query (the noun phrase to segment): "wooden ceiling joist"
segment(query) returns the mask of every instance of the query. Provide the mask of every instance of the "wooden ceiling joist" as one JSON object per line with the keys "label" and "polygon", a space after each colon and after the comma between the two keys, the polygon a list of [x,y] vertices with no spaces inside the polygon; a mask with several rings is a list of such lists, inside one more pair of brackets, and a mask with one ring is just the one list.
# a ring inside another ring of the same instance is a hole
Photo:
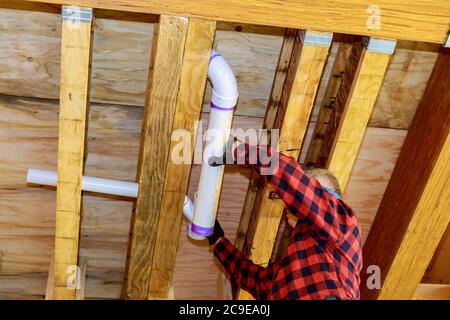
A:
{"label": "wooden ceiling joist", "polygon": [[[138,167],[139,194],[131,221],[130,238],[122,297],[126,299],[173,299],[172,281],[180,232],[182,209],[190,175],[192,154],[184,155],[184,164],[175,163],[171,156],[178,142],[172,135],[177,128],[194,137],[194,123],[200,117],[209,59],[217,21],[266,25],[287,28],[264,124],[265,129],[280,129],[278,151],[298,159],[331,42],[332,32],[368,36],[364,45],[357,41],[341,44],[306,160],[307,165],[327,168],[336,174],[343,190],[347,184],[395,45],[391,38],[443,44],[447,38],[450,22],[450,1],[430,0],[425,4],[420,0],[382,0],[375,6],[370,0],[302,1],[217,0],[201,1],[165,0],[124,0],[117,2],[106,0],[5,0],[0,3],[0,8],[62,13],[61,66],[55,241],[47,286],[47,299],[83,299],[87,264],[79,255],[82,196],[81,183],[84,170],[92,45],[93,9],[98,17],[155,23],[151,62]],[[365,266],[376,265],[381,269],[381,288],[369,290],[366,284],[368,273],[362,272],[361,294],[363,299],[406,299],[432,296],[448,298],[449,285],[419,284],[434,253],[450,222],[450,121],[450,49],[442,49],[422,100],[409,131],[363,250]],[[266,266],[271,258],[284,207],[270,186],[253,171],[250,181],[236,240],[237,247],[242,248],[255,263]],[[448,264],[448,242],[442,241],[442,249],[436,253],[435,270],[446,272]],[[240,289],[238,299],[251,299],[249,294]],[[70,285],[74,277],[81,280],[79,287]]]}
{"label": "wooden ceiling joist", "polygon": [[363,299],[410,299],[414,294],[439,242],[445,231],[450,219],[450,153],[450,77],[448,71],[450,67],[450,49],[443,49],[439,55],[422,100],[417,110],[401,151],[363,250],[365,266],[378,265],[381,271],[381,289],[368,289],[366,285],[367,274],[362,273],[361,293]]}
{"label": "wooden ceiling joist", "polygon": [[[85,298],[86,277],[87,269],[87,259],[81,256],[79,259],[78,268],[71,268],[70,272],[68,272],[70,276],[69,282],[74,286],[76,290],[75,296],[75,300],[84,300]],[[45,296],[45,300],[51,300],[55,299],[54,292],[54,256],[52,256],[50,262]]]}
{"label": "wooden ceiling joist", "polygon": [[[276,119],[274,123],[274,128],[280,128],[279,141],[279,151],[294,157],[298,157],[309,120],[310,114],[328,54],[332,36],[331,34],[307,31],[297,34],[288,71],[284,84],[280,105]],[[250,259],[257,264],[266,266],[270,259],[284,207],[284,204],[281,199],[275,199],[270,195],[274,192],[270,185],[266,184],[259,189],[247,234],[245,248]],[[310,36],[326,39],[325,43],[309,43]],[[245,291],[241,290],[238,294],[238,299],[245,299],[252,298]]]}
{"label": "wooden ceiling joist", "polygon": [[[48,13],[61,14],[61,4],[54,4],[42,2],[35,2],[23,0],[2,0],[0,3],[0,8],[6,9],[19,10],[41,12]],[[94,13],[96,18],[117,20],[134,21],[138,22],[157,23],[159,19],[158,15],[136,12],[126,12],[113,10],[101,9],[96,9]]]}
{"label": "wooden ceiling joist", "polygon": [[423,283],[419,285],[412,298],[412,300],[450,300],[450,284],[433,284]]}
{"label": "wooden ceiling joist", "polygon": [[[92,28],[92,9],[82,8],[78,12],[68,11],[63,7],[61,62],[61,79],[60,102],[58,156],[58,180],[57,189],[56,212],[53,294],[54,299],[75,299],[76,290],[68,287],[68,270],[78,265],[79,241],[81,209],[81,182],[84,168],[86,125],[89,95],[90,64],[92,48],[91,34]],[[81,16],[85,19],[77,19]]]}
{"label": "wooden ceiling joist", "polygon": [[[169,299],[171,291],[171,285],[180,233],[184,201],[187,191],[192,159],[193,148],[190,154],[183,154],[183,163],[179,163],[169,159],[167,164],[161,208],[149,287],[148,299]],[[201,19],[190,18],[188,27],[178,96],[172,132],[181,133],[179,129],[190,138],[195,136],[194,124],[200,117],[207,76],[210,55],[215,33],[215,22]],[[179,136],[173,139],[170,146],[170,155],[180,143]],[[191,141],[192,146],[195,141]]]}
{"label": "wooden ceiling joist", "polygon": [[106,0],[29,0],[35,2],[43,2],[57,4],[66,4],[104,9],[170,15],[177,15],[224,21],[277,26],[287,28],[320,30],[326,32],[336,32],[377,37],[440,43],[444,43],[447,37],[450,19],[450,1],[430,0],[425,3],[421,0],[382,0],[375,4],[370,0],[344,0],[326,1],[318,0],[308,1],[296,0],[287,2],[282,0],[269,1],[251,0],[232,1],[228,0],[191,1],[179,0],[124,0],[117,2]]}
{"label": "wooden ceiling joist", "polygon": [[[299,31],[292,29],[286,29],[274,79],[268,103],[263,125],[263,129],[273,129],[278,111],[288,70],[294,47],[296,36]],[[256,199],[260,182],[260,176],[253,170],[252,170],[241,216],[235,240],[235,246],[242,250],[244,246],[248,228]]]}
{"label": "wooden ceiling joist", "polygon": [[442,284],[446,284],[450,285],[450,224],[449,224],[445,233],[442,238],[430,264],[428,267],[422,280],[422,282],[429,283]]}
{"label": "wooden ceiling joist", "polygon": [[325,168],[327,163],[334,139],[348,95],[350,91],[362,51],[362,44],[357,42],[343,42],[335,44],[339,46],[327,86],[325,94],[321,105],[309,148],[304,162],[306,166]]}
{"label": "wooden ceiling joist", "polygon": [[322,140],[332,142],[331,150],[324,152],[327,159],[325,167],[335,174],[343,191],[345,190],[347,183],[358,154],[360,146],[386,71],[392,53],[395,47],[395,41],[374,39],[367,39],[365,46],[360,55],[357,44],[352,45],[352,49],[344,76],[344,81],[340,91],[337,95],[337,103],[334,108],[333,121],[328,124],[326,135]]}
{"label": "wooden ceiling joist", "polygon": [[155,28],[152,57],[149,77],[151,78],[145,105],[144,120],[138,170],[139,193],[131,225],[129,252],[127,263],[122,297],[126,299],[147,299],[152,264],[161,207],[164,190],[164,182],[170,149],[171,135],[175,113],[178,93],[182,72],[183,55],[188,27],[188,19],[183,17],[161,16],[159,23]]}

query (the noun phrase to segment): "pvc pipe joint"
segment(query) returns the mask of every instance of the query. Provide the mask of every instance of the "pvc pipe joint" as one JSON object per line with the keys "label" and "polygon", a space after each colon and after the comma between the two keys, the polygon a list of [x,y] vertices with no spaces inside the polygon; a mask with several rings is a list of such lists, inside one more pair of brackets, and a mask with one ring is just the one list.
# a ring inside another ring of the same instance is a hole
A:
{"label": "pvc pipe joint", "polygon": [[208,76],[212,84],[211,109],[201,171],[198,190],[195,200],[194,213],[190,222],[189,236],[194,239],[202,239],[205,237],[210,236],[213,232],[218,207],[224,171],[224,166],[211,167],[208,163],[208,159],[212,156],[223,156],[228,140],[232,123],[234,109],[237,103],[239,94],[238,93],[236,79],[230,66],[220,53],[213,50],[211,56],[208,72]]}

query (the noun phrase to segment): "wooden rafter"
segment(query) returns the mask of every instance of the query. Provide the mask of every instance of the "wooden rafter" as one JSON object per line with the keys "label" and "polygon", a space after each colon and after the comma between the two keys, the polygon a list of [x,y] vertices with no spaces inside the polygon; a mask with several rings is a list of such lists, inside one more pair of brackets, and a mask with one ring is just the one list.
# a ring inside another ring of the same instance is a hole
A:
{"label": "wooden rafter", "polygon": [[[289,70],[284,85],[279,110],[274,124],[274,128],[280,128],[279,143],[279,151],[296,158],[298,157],[309,120],[310,114],[328,54],[331,38],[331,34],[319,34],[308,31],[298,35],[304,36],[311,34],[328,37],[330,41],[327,45],[310,44],[301,40],[302,37],[298,36],[295,42],[292,56],[289,66]],[[249,257],[255,263],[266,266],[269,262],[284,207],[283,201],[272,197],[273,188],[266,184],[260,187],[248,230],[245,248]],[[241,290],[237,297],[244,300],[251,297]]]}
{"label": "wooden rafter", "polygon": [[366,288],[367,275],[363,273],[361,289],[363,299],[411,299],[450,220],[450,138],[450,75],[445,71],[450,70],[450,50],[441,50],[437,60],[422,100],[417,110],[401,151],[363,250],[365,265],[378,265],[381,271],[381,286],[379,290]]}
{"label": "wooden rafter", "polygon": [[433,284],[423,283],[419,285],[412,298],[412,300],[450,300],[450,284]]}
{"label": "wooden rafter", "polygon": [[[149,287],[148,298],[165,299],[169,298],[171,282],[175,265],[175,260],[179,239],[182,216],[181,214],[188,185],[191,168],[192,153],[187,155],[183,154],[184,160],[181,164],[169,159],[166,170],[158,230]],[[215,33],[215,22],[190,17],[184,54],[180,86],[172,132],[176,130],[183,130],[190,138],[195,136],[194,127],[195,121],[199,120],[202,106],[211,49]],[[180,143],[178,138],[174,138],[170,147],[170,155]]]}
{"label": "wooden rafter", "polygon": [[[369,48],[364,48],[359,55],[358,45],[355,44],[350,55],[348,66],[345,73],[346,78],[352,78],[352,81],[344,81],[340,91],[337,95],[337,103],[334,109],[333,122],[328,123],[326,135],[323,139],[333,142],[330,148],[325,152],[326,162],[325,167],[335,174],[343,191],[345,189],[349,178],[365,133],[366,128],[382,83],[392,52],[388,53],[383,53],[377,52]],[[396,43],[388,41],[389,45],[393,46]],[[359,56],[359,61],[354,68],[353,63],[358,60]]]}
{"label": "wooden rafter", "polygon": [[348,97],[362,51],[362,43],[350,41],[338,43],[339,46],[327,86],[327,88],[321,105],[309,148],[305,160],[305,166],[325,168],[328,160],[344,107]]}
{"label": "wooden rafter", "polygon": [[105,9],[171,15],[177,15],[224,21],[268,25],[299,29],[315,29],[328,32],[336,32],[377,37],[392,38],[407,40],[444,43],[448,34],[450,11],[450,1],[430,0],[425,3],[421,0],[383,0],[374,4],[372,0],[341,0],[329,1],[317,0],[309,1],[295,0],[287,2],[283,0],[268,1],[254,0],[243,0],[239,1],[223,0],[188,1],[182,0],[124,0],[117,2],[106,0],[30,0],[34,2],[42,2],[58,4],[67,4]]}
{"label": "wooden rafter", "polygon": [[[51,4],[43,2],[32,2],[24,0],[2,0],[0,3],[0,8],[16,10],[21,10],[41,12],[59,14],[61,11],[61,4]],[[95,9],[95,18],[119,20],[153,23],[157,23],[160,17],[157,15],[135,12],[126,12],[113,10],[103,9]]]}
{"label": "wooden rafter", "polygon": [[59,131],[58,154],[58,178],[56,208],[56,214],[53,293],[55,299],[75,299],[75,289],[68,288],[68,269],[78,264],[79,241],[81,209],[81,183],[84,167],[86,123],[89,95],[90,64],[92,48],[91,38],[92,24],[92,9],[82,9],[91,20],[80,21],[62,19],[61,77]]}
{"label": "wooden rafter", "polygon": [[[83,257],[79,258],[78,268],[70,270],[71,272],[70,274],[72,278],[71,281],[75,284],[76,288],[75,295],[75,300],[85,300],[85,291],[87,274],[87,259]],[[54,292],[54,256],[52,256],[49,267],[45,297],[45,300],[51,300],[55,299]]]}
{"label": "wooden rafter", "polygon": [[[268,103],[263,125],[263,129],[273,129],[278,111],[288,70],[292,55],[296,36],[298,31],[291,29],[286,29],[278,63],[271,92]],[[252,170],[241,216],[236,236],[235,245],[238,248],[242,250],[244,246],[248,228],[253,210],[260,183],[260,176],[253,170]]]}
{"label": "wooden rafter", "polygon": [[442,238],[430,264],[427,269],[424,276],[422,282],[430,283],[443,284],[450,284],[450,224],[449,224],[445,233]]}
{"label": "wooden rafter", "polygon": [[166,168],[170,149],[171,133],[175,114],[178,92],[182,71],[183,56],[188,26],[188,18],[165,16],[161,16],[159,24],[155,28],[149,86],[145,107],[145,111],[138,170],[139,193],[134,214],[132,219],[128,259],[122,297],[128,299],[147,299],[148,291],[152,263],[163,193]]}

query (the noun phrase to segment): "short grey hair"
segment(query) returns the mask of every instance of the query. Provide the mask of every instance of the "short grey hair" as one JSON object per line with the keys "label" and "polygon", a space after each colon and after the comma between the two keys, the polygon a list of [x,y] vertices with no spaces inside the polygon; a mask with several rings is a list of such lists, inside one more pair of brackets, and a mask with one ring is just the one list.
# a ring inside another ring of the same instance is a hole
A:
{"label": "short grey hair", "polygon": [[339,183],[335,175],[330,171],[326,169],[317,168],[313,168],[309,167],[310,168],[304,168],[304,172],[308,177],[313,178],[314,178],[319,181],[320,184],[325,187],[329,188],[335,192],[340,196],[342,197],[342,191],[340,187]]}

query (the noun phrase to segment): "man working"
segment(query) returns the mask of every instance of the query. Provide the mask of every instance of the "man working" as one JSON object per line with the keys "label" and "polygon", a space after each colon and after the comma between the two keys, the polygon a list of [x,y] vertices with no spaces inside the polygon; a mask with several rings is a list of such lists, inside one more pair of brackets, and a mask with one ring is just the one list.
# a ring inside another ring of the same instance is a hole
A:
{"label": "man working", "polygon": [[[217,221],[212,235],[208,237],[209,244],[214,247],[214,254],[222,264],[234,283],[251,294],[257,299],[360,299],[359,276],[362,265],[360,230],[356,217],[351,208],[342,200],[339,185],[335,177],[326,170],[316,169],[305,173],[294,158],[273,152],[268,147],[239,144],[233,147],[233,159],[243,159],[259,173],[268,166],[257,158],[261,151],[273,159],[278,158],[278,168],[266,176],[267,182],[271,184],[289,211],[288,220],[293,228],[286,254],[280,259],[264,268],[255,264],[245,257],[244,253],[233,246],[224,236],[224,232]],[[210,165],[220,165],[222,164],[211,158]]]}

